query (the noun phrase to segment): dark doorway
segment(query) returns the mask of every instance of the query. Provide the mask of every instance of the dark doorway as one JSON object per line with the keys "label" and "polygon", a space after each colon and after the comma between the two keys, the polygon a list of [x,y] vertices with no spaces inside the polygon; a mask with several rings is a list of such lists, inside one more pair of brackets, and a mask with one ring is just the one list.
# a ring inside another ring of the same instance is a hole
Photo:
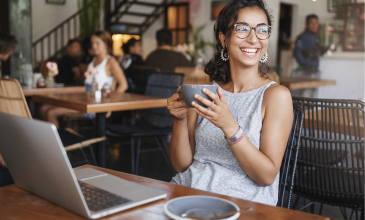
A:
{"label": "dark doorway", "polygon": [[277,66],[280,66],[280,61],[281,57],[280,57],[282,49],[283,50],[290,50],[290,46],[291,32],[293,13],[293,6],[289,4],[280,3],[280,10],[279,29],[278,50],[277,58],[278,56],[277,62]]}

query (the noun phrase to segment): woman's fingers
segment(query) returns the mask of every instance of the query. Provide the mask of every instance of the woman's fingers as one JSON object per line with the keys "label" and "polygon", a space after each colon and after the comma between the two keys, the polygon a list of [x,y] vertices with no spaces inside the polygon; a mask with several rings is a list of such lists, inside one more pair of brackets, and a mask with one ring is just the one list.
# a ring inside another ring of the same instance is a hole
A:
{"label": "woman's fingers", "polygon": [[176,93],[174,94],[169,98],[167,100],[168,105],[169,103],[179,101],[177,100],[182,99],[182,94],[180,93]]}
{"label": "woman's fingers", "polygon": [[194,98],[202,103],[213,110],[215,109],[214,103],[203,97],[197,94],[196,95],[195,93]]}
{"label": "woman's fingers", "polygon": [[217,92],[221,101],[225,103],[227,103],[227,102],[223,93],[221,89],[218,87]]}
{"label": "woman's fingers", "polygon": [[208,110],[209,109],[203,107],[194,101],[193,100],[192,104],[194,107],[196,109],[203,114],[208,116],[212,117],[212,116],[214,113],[214,111]]}
{"label": "woman's fingers", "polygon": [[211,98],[215,103],[215,104],[219,105],[221,100],[219,98],[216,94],[205,88],[204,87],[203,92]]}
{"label": "woman's fingers", "polygon": [[167,107],[169,110],[180,108],[188,108],[187,104],[186,103],[181,101],[176,101],[178,102],[170,102]]}

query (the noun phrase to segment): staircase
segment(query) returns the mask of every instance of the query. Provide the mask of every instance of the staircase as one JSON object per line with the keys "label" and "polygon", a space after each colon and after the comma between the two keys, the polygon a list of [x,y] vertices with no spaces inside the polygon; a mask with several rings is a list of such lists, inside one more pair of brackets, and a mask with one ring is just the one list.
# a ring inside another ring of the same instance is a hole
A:
{"label": "staircase", "polygon": [[[106,29],[112,33],[133,34],[142,35],[160,16],[164,14],[166,10],[166,6],[175,2],[175,0],[104,0],[104,24],[100,23],[97,29]],[[80,37],[80,14],[94,3],[91,3],[71,16],[44,35],[35,41],[32,45],[32,49],[33,57],[32,64],[35,69],[38,65],[38,62],[43,62],[53,60],[64,51],[68,41],[72,39]],[[122,27],[123,32],[119,31]]]}

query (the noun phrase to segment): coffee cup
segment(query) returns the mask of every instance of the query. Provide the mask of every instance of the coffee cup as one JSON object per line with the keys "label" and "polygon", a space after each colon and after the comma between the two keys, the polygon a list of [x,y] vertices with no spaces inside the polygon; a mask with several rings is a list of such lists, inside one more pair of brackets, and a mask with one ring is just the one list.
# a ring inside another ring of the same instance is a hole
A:
{"label": "coffee cup", "polygon": [[194,96],[197,94],[204,98],[208,99],[208,100],[212,101],[212,99],[202,91],[205,88],[216,94],[217,94],[217,90],[218,86],[216,85],[182,85],[181,87],[181,91],[183,98],[187,105],[191,108],[193,108],[192,104],[190,104],[194,101],[198,104],[205,108],[207,108],[207,106],[200,102],[201,101],[196,100]]}

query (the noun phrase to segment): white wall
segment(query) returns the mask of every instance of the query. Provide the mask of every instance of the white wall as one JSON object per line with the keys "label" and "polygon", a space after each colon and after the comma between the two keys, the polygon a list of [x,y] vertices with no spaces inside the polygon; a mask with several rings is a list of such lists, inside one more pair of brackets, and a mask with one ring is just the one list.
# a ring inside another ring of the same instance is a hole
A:
{"label": "white wall", "polygon": [[46,4],[45,0],[31,0],[32,16],[32,38],[34,42],[55,27],[73,14],[77,12],[78,8],[77,5],[77,0],[66,0],[66,4],[62,5]]}

